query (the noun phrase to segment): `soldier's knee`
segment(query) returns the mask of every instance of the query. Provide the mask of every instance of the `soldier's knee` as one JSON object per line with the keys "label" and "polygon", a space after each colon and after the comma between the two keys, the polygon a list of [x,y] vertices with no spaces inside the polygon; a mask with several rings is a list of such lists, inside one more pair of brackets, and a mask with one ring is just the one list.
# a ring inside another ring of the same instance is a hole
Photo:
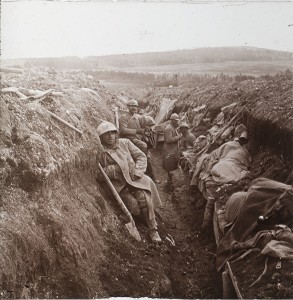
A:
{"label": "soldier's knee", "polygon": [[139,215],[141,211],[137,200],[130,192],[122,192],[120,196],[124,203],[127,208],[132,215]]}
{"label": "soldier's knee", "polygon": [[147,207],[146,198],[144,191],[140,190],[136,190],[133,194],[134,194],[134,196],[137,201],[138,205],[140,209]]}

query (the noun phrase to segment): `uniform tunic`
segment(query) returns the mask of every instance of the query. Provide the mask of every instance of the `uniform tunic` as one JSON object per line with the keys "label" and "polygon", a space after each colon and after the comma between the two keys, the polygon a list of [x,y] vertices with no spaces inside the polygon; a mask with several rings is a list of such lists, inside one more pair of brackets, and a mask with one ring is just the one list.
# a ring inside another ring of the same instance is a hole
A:
{"label": "uniform tunic", "polygon": [[177,136],[178,136],[178,134],[176,129],[170,122],[166,127],[164,131],[164,138],[163,153],[163,157],[165,157],[169,154],[177,152],[179,156],[178,142],[179,140]]}
{"label": "uniform tunic", "polygon": [[[113,148],[104,147],[104,151],[101,158],[100,162],[105,172],[108,176],[119,194],[126,184],[128,184],[133,187],[144,191],[145,193],[147,205],[149,213],[149,218],[151,219],[155,218],[154,210],[161,206],[161,200],[155,184],[152,179],[144,174],[147,166],[147,159],[144,153],[128,139],[121,139],[117,139],[116,143]],[[133,180],[130,174],[138,176],[138,180]],[[119,168],[116,168],[118,164]]]}

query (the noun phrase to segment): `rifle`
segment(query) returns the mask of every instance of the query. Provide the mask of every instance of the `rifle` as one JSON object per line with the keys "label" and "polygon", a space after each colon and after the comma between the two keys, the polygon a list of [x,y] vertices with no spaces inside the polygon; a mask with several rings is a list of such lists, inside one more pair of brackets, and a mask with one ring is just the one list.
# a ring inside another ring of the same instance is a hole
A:
{"label": "rifle", "polygon": [[205,111],[200,119],[198,123],[199,126],[200,124],[207,114],[209,110],[210,106],[210,104],[208,104]]}
{"label": "rifle", "polygon": [[217,134],[212,143],[208,146],[207,151],[207,153],[211,153],[210,152],[214,145],[217,141],[222,135],[230,126],[239,116],[246,107],[249,104],[247,103],[246,105],[241,108],[237,114],[233,117],[231,119]]}
{"label": "rifle", "polygon": [[244,109],[245,107],[246,109],[247,104],[244,106],[243,106],[235,116],[231,118],[229,122],[219,131],[214,140],[214,142],[228,129],[233,122],[237,119],[240,114]]}

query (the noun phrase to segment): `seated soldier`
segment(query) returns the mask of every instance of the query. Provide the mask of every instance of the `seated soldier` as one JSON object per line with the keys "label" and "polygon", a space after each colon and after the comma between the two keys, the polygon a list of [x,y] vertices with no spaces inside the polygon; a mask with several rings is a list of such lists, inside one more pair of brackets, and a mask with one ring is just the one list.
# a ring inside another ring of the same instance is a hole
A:
{"label": "seated soldier", "polygon": [[157,224],[155,218],[155,209],[161,206],[161,200],[156,187],[152,179],[144,174],[147,164],[147,159],[144,153],[128,139],[118,139],[117,134],[118,130],[111,122],[103,121],[98,127],[97,129],[101,142],[104,147],[104,151],[100,159],[100,163],[131,214],[135,216],[142,214],[149,228],[149,236],[153,242],[162,242],[157,230]]}
{"label": "seated soldier", "polygon": [[219,185],[227,183],[235,183],[249,176],[249,169],[251,162],[251,157],[248,151],[244,146],[248,141],[247,136],[247,129],[242,123],[235,128],[235,137],[233,141],[230,141],[224,144],[220,147],[209,154],[204,155],[198,164],[191,180],[190,185],[198,185],[199,190],[202,192],[207,202],[204,214],[203,227],[207,228],[212,220],[214,205],[217,195],[216,191]]}
{"label": "seated soldier", "polygon": [[127,105],[128,111],[119,118],[119,122],[120,136],[131,140],[133,144],[137,146],[147,157],[147,167],[146,174],[152,178],[155,182],[159,183],[159,181],[155,180],[154,174],[151,161],[151,157],[149,153],[147,143],[142,140],[145,132],[145,128],[143,127],[142,120],[142,116],[138,114],[138,104],[136,100],[133,99],[128,101]]}

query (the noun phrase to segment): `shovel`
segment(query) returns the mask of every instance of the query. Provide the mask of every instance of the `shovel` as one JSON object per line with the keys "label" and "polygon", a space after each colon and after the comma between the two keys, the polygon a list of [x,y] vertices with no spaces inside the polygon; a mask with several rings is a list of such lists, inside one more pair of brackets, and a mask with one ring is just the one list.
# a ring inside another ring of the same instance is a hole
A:
{"label": "shovel", "polygon": [[124,213],[125,213],[129,220],[129,222],[125,224],[126,227],[129,232],[136,240],[141,241],[141,237],[136,227],[133,219],[132,216],[122,200],[118,193],[114,187],[112,183],[100,164],[99,162],[98,166],[100,171],[105,179],[107,184],[111,191],[115,199]]}

